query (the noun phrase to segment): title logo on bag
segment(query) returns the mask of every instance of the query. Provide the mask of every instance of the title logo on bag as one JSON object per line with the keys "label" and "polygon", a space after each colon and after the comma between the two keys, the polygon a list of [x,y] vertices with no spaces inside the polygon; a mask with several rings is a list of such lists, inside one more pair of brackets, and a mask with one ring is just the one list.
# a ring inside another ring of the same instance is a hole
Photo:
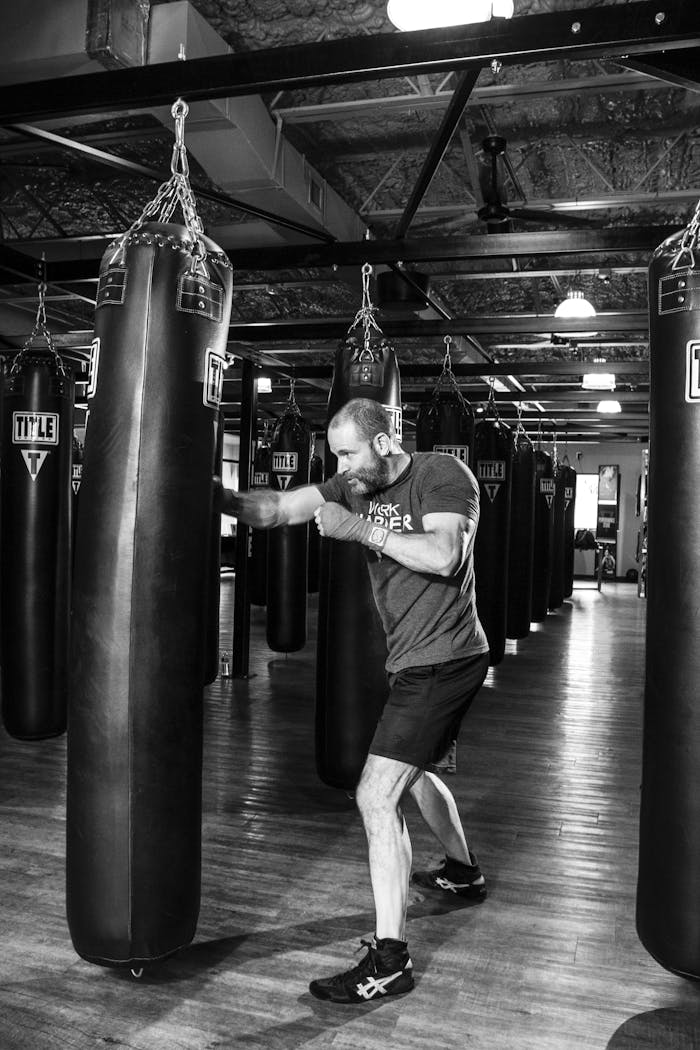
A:
{"label": "title logo on bag", "polygon": [[57,445],[59,440],[59,417],[57,413],[37,413],[13,412],[13,435],[12,440],[14,444],[40,444]]}
{"label": "title logo on bag", "polygon": [[89,364],[89,375],[86,393],[88,399],[94,397],[96,390],[99,361],[100,343],[100,338],[96,337],[91,343]]}
{"label": "title logo on bag", "polygon": [[506,465],[505,461],[482,460],[477,462],[477,477],[482,483],[491,503],[493,503],[503,482],[506,480]]}
{"label": "title logo on bag", "polygon": [[82,463],[72,464],[72,487],[75,494],[77,495],[80,487],[82,476]]}
{"label": "title logo on bag", "polygon": [[254,472],[252,483],[253,487],[269,487],[269,472]]}
{"label": "title logo on bag", "polygon": [[545,498],[548,508],[551,510],[552,506],[555,488],[555,483],[553,479],[547,478],[540,478],[540,492]]}
{"label": "title logo on bag", "polygon": [[392,420],[396,436],[398,441],[402,441],[402,408],[399,406],[381,405],[390,416]]}
{"label": "title logo on bag", "polygon": [[298,452],[272,452],[272,472],[276,475],[280,489],[286,490],[289,486],[293,477],[296,473],[298,468]]}
{"label": "title logo on bag", "polygon": [[700,402],[700,341],[696,340],[692,340],[687,343],[686,350],[686,369],[685,400],[689,403],[695,403]]}
{"label": "title logo on bag", "polygon": [[572,486],[565,486],[565,510],[568,509],[570,503],[573,498],[574,491]]}
{"label": "title logo on bag", "polygon": [[203,388],[203,402],[206,406],[217,409],[220,407],[223,395],[224,373],[224,360],[211,349],[207,347],[205,363],[205,376]]}
{"label": "title logo on bag", "polygon": [[29,449],[21,449],[21,453],[32,480],[36,480],[40,470],[49,454],[49,450]]}
{"label": "title logo on bag", "polygon": [[462,462],[466,465],[469,465],[469,450],[468,446],[454,445],[433,445],[433,452],[451,455]]}

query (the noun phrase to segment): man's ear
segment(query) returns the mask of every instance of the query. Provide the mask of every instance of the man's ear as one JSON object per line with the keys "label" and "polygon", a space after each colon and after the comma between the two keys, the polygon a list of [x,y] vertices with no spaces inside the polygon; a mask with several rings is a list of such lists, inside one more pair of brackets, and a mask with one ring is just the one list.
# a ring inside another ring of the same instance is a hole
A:
{"label": "man's ear", "polygon": [[384,433],[378,433],[373,440],[373,447],[378,454],[382,456],[387,456],[391,450],[391,441],[388,435]]}

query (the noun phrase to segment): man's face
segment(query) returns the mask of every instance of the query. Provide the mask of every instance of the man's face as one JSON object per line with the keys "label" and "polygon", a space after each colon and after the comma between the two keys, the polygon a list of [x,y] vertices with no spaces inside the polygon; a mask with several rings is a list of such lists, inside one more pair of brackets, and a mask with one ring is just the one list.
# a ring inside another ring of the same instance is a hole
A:
{"label": "man's face", "polygon": [[331,450],[338,460],[338,473],[346,478],[352,491],[357,495],[370,495],[384,488],[390,479],[390,468],[386,458],[377,453],[372,442],[359,436],[354,423],[349,422],[331,426],[328,432],[328,439]]}

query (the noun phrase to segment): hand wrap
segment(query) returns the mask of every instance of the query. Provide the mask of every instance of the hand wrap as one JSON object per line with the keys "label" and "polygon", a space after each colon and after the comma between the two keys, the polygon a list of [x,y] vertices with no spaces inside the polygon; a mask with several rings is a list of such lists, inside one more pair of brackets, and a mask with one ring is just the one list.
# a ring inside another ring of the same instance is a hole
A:
{"label": "hand wrap", "polygon": [[389,531],[382,526],[374,524],[353,513],[338,503],[329,502],[321,505],[315,512],[315,518],[320,534],[327,537],[343,541],[355,541],[375,550],[381,551],[385,547]]}

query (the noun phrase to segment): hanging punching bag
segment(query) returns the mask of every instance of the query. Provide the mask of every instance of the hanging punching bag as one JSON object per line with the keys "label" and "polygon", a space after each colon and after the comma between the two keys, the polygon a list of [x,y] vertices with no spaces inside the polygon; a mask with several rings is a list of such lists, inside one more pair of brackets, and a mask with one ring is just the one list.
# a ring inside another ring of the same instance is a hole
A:
{"label": "hanging punching bag", "polygon": [[41,739],[60,735],[66,728],[67,686],[69,645],[71,554],[71,468],[74,383],[57,354],[24,348],[17,356],[5,383],[3,401],[1,495],[0,622],[2,626],[2,714],[8,734],[24,740]]}
{"label": "hanging punching bag", "polygon": [[[274,652],[297,652],[305,646],[307,634],[308,523],[294,525],[284,525],[270,530],[268,544],[267,579],[267,644]],[[285,491],[308,484],[311,452],[311,429],[303,419],[292,393],[288,406],[275,427],[271,442],[271,488],[275,491]]]}
{"label": "hanging punching bag", "polygon": [[[217,677],[219,670],[219,633],[221,557],[221,513],[213,509],[212,514],[209,550],[209,563],[206,648],[205,685],[211,684]],[[215,466],[215,475],[222,477],[225,422],[224,414],[221,409],[218,415],[216,433]]]}
{"label": "hanging punching bag", "polygon": [[77,519],[79,500],[79,493],[82,474],[82,468],[84,451],[84,447],[75,434],[73,434],[72,445],[72,464],[71,485],[72,489],[71,508],[71,574],[72,576],[75,554],[75,532],[77,523]]}
{"label": "hanging punching bag", "polygon": [[480,518],[475,541],[474,556],[477,611],[489,643],[491,666],[500,663],[505,651],[509,548],[513,445],[511,428],[498,419],[485,418],[476,424],[474,442],[474,470],[480,486]]}
{"label": "hanging punching bag", "polygon": [[[267,572],[268,530],[249,528],[249,552],[248,579],[250,604],[258,606],[265,606],[267,599]],[[266,489],[270,487],[270,448],[268,436],[266,434],[257,448],[254,456],[251,489]]]}
{"label": "hanging punching bag", "polygon": [[555,490],[551,455],[540,449],[536,449],[534,457],[535,461],[535,516],[533,558],[533,579],[531,620],[536,623],[543,622],[547,617],[552,566],[553,509]]}
{"label": "hanging punching bag", "polygon": [[507,600],[507,623],[506,634],[508,638],[523,639],[529,634],[531,618],[534,536],[535,490],[535,462],[533,445],[525,431],[517,431],[515,438],[515,448],[513,457]]}
{"label": "hanging punching bag", "polygon": [[564,541],[565,519],[565,496],[566,478],[564,465],[557,460],[554,469],[554,488],[552,542],[551,571],[548,605],[549,609],[556,610],[562,605],[564,597],[564,568],[565,560]]}
{"label": "hanging punching bag", "polygon": [[[308,571],[308,593],[318,593],[319,587],[320,561],[320,535],[314,523],[309,526],[309,534],[308,538],[309,546]],[[311,456],[309,478],[311,484],[324,481],[323,459],[316,452]]]}
{"label": "hanging punching bag", "polygon": [[[67,818],[67,918],[74,946],[82,957],[103,965],[139,967],[172,954],[192,939],[197,923],[200,890],[202,710],[216,443],[231,303],[232,271],[228,258],[202,232],[189,184],[176,167],[177,144],[172,178],[129,231],[107,250],[100,269],[89,393],[90,400],[77,538],[68,741]],[[171,214],[179,200],[187,227],[147,219]],[[183,103],[173,106],[182,167]]]}
{"label": "hanging punching bag", "polygon": [[[319,777],[327,785],[350,791],[354,789],[359,779],[377,723],[384,707],[388,689],[385,671],[387,653],[384,630],[373,597],[363,549],[360,545],[323,539],[321,546],[321,563],[318,630],[316,704],[316,758]],[[361,397],[378,401],[391,413],[399,442],[402,434],[402,416],[399,372],[394,350],[386,340],[362,347],[355,338],[349,338],[336,354],[328,411],[328,421],[350,399]],[[327,478],[336,472],[336,460],[326,445],[325,473]]]}
{"label": "hanging punching bag", "polygon": [[700,895],[697,888],[700,865],[700,705],[697,698],[700,675],[700,566],[697,555],[700,548],[700,253],[697,242],[700,203],[689,228],[663,242],[653,255],[649,270],[650,354],[650,435],[648,497],[648,565],[646,673],[636,930],[647,951],[665,968],[684,976],[700,979]]}
{"label": "hanging punching bag", "polygon": [[574,577],[574,555],[576,482],[577,472],[566,461],[564,471],[564,484],[565,504],[564,527],[564,598],[570,597],[573,593]]}
{"label": "hanging punching bag", "polygon": [[474,438],[474,416],[470,405],[463,397],[451,368],[449,352],[450,336],[445,336],[447,350],[442,372],[438,379],[430,400],[419,407],[416,428],[416,450],[420,452],[440,452],[450,454],[471,467]]}

